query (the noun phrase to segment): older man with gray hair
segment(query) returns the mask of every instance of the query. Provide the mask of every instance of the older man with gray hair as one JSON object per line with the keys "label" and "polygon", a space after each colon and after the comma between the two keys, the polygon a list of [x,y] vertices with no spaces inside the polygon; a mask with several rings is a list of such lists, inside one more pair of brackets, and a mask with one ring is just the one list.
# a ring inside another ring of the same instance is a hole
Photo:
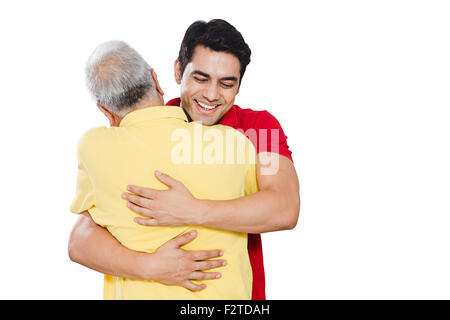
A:
{"label": "older man with gray hair", "polygon": [[163,92],[159,86],[155,72],[140,55],[136,51],[123,41],[109,41],[97,47],[89,58],[86,67],[86,82],[89,92],[97,102],[97,105],[100,109],[116,119],[122,118],[131,111],[137,109],[152,102],[151,105],[164,105]]}
{"label": "older man with gray hair", "polygon": [[[135,223],[132,218],[138,215],[126,207],[126,201],[120,197],[129,182],[162,190],[168,188],[153,176],[161,170],[183,182],[196,198],[223,200],[238,198],[256,192],[255,151],[251,142],[242,135],[236,135],[238,141],[233,145],[223,145],[221,152],[236,152],[235,147],[244,144],[246,148],[246,160],[235,164],[211,163],[175,163],[171,157],[173,149],[181,142],[174,141],[173,134],[181,130],[193,136],[201,124],[188,122],[182,108],[164,105],[163,94],[155,72],[135,50],[122,41],[110,41],[98,46],[89,58],[86,69],[87,86],[98,107],[108,118],[111,128],[101,127],[90,130],[81,138],[78,148],[78,174],[76,195],[71,207],[72,212],[88,215],[127,248],[143,253],[140,259],[147,259],[147,264],[137,261],[136,265],[148,265],[148,279],[142,280],[131,274],[124,278],[122,270],[117,269],[118,274],[105,275],[104,299],[250,299],[252,290],[252,273],[247,250],[247,234],[198,226],[160,227],[148,227]],[[204,135],[227,136],[232,128],[215,126],[202,128]],[[193,145],[190,140],[186,145],[188,151],[205,147]],[[77,244],[70,243],[69,254],[73,261],[77,261],[70,247]],[[213,268],[221,268],[216,272],[201,272]],[[221,256],[227,260],[209,260]],[[213,280],[206,286],[203,280]],[[190,280],[202,280],[196,284]],[[105,256],[116,252],[105,252]],[[98,271],[104,272],[99,266]],[[211,181],[215,182],[212,188]]]}

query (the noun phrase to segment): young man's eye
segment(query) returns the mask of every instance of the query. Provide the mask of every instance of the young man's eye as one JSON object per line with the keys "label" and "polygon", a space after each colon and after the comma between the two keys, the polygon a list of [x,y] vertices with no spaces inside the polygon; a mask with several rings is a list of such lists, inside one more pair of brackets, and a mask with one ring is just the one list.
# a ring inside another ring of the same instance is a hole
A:
{"label": "young man's eye", "polygon": [[195,80],[199,82],[205,82],[208,80],[206,78],[202,78],[194,77]]}
{"label": "young man's eye", "polygon": [[235,85],[232,83],[222,83],[222,86],[226,88],[231,88]]}

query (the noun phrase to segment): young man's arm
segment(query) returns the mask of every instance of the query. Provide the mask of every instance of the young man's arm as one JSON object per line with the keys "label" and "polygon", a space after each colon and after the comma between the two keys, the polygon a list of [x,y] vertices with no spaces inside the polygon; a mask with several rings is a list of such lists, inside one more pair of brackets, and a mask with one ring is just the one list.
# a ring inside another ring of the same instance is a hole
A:
{"label": "young man's arm", "polygon": [[71,260],[104,274],[134,279],[153,280],[170,285],[178,285],[194,291],[201,290],[207,286],[195,284],[189,280],[201,280],[216,279],[220,277],[219,273],[200,271],[222,266],[225,260],[206,260],[217,257],[222,254],[220,250],[198,251],[187,251],[179,248],[196,237],[196,232],[190,232],[166,242],[152,254],[133,251],[124,247],[105,229],[97,225],[92,219],[87,210],[81,213],[72,231],[69,242],[69,255]]}
{"label": "young man's arm", "polygon": [[168,185],[169,189],[164,191],[132,186],[128,190],[136,194],[127,193],[123,196],[130,201],[129,206],[135,212],[154,219],[135,218],[136,222],[144,225],[155,226],[199,225],[233,231],[252,233],[259,233],[291,229],[295,227],[298,219],[300,203],[298,178],[292,161],[286,157],[279,155],[279,168],[277,173],[272,175],[263,175],[262,157],[266,156],[261,152],[258,156],[257,171],[257,179],[259,187],[259,192],[240,198],[232,200],[201,200],[195,199],[182,183],[164,174],[157,174],[158,179]]}

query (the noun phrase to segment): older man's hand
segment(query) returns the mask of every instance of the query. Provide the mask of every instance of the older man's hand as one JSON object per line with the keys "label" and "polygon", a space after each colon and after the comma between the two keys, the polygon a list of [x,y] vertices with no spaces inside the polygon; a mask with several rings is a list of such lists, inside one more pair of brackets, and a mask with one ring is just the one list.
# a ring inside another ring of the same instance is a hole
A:
{"label": "older man's hand", "polygon": [[204,280],[219,279],[222,275],[217,272],[205,272],[203,271],[225,266],[227,263],[224,259],[216,260],[217,259],[210,260],[208,259],[219,257],[223,255],[222,250],[189,251],[183,250],[181,247],[194,239],[197,235],[197,231],[192,231],[169,241],[157,249],[153,255],[157,262],[152,260],[150,265],[144,264],[144,269],[151,274],[150,278],[159,282],[169,285],[176,285],[183,286],[192,291],[199,291],[205,289],[206,285],[192,282],[191,280]]}
{"label": "older man's hand", "polygon": [[133,220],[141,225],[152,226],[173,226],[196,225],[201,225],[202,217],[204,213],[204,209],[203,202],[193,197],[189,190],[179,181],[165,174],[156,171],[155,176],[170,188],[167,190],[158,190],[131,185],[126,188],[132,193],[123,193],[122,198],[128,200],[127,205],[130,209],[140,215],[149,218],[137,217]]}

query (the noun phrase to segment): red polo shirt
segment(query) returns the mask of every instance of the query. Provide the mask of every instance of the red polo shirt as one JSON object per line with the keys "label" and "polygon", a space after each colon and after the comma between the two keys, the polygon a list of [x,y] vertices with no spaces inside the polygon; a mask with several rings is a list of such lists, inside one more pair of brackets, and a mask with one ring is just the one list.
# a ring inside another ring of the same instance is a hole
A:
{"label": "red polo shirt", "polygon": [[[275,152],[288,158],[292,161],[291,152],[287,144],[287,138],[275,117],[266,111],[256,111],[249,109],[243,109],[236,105],[233,105],[220,121],[220,124],[229,126],[244,132],[254,144],[257,152]],[[248,251],[253,273],[252,300],[265,300],[265,279],[261,238],[260,234],[248,234]],[[175,106],[180,106],[180,98],[176,98],[167,102],[166,105]]]}

